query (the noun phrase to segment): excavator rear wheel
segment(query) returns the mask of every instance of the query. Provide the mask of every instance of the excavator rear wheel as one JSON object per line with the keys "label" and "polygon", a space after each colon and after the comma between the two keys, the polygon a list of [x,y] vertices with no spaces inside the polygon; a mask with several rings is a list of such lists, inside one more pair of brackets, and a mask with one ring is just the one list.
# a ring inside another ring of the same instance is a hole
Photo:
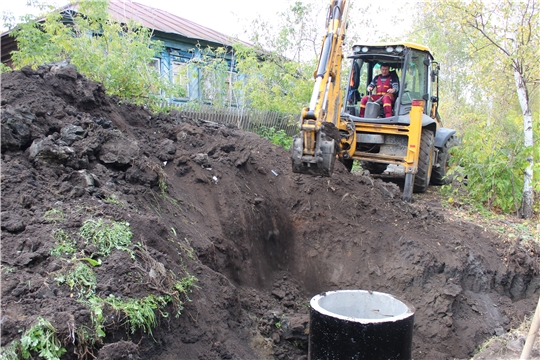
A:
{"label": "excavator rear wheel", "polygon": [[439,151],[437,165],[433,167],[431,179],[431,184],[436,185],[442,185],[449,184],[452,179],[447,176],[447,171],[449,167],[450,157],[450,148],[455,146],[455,139],[452,135],[446,142],[443,147]]}
{"label": "excavator rear wheel", "polygon": [[422,129],[420,149],[420,153],[418,161],[418,170],[415,176],[413,189],[415,193],[422,193],[426,191],[430,181],[432,166],[432,162],[434,150],[434,135],[433,131],[426,128]]}

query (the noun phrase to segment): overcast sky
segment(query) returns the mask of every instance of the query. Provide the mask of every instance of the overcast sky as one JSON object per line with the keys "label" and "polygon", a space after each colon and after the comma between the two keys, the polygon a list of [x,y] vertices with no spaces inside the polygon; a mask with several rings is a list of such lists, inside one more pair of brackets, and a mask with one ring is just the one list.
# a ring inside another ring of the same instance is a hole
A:
{"label": "overcast sky", "polygon": [[[288,8],[292,0],[278,0],[264,1],[242,0],[168,0],[134,0],[136,2],[164,10],[230,36],[237,36],[242,38],[243,28],[259,15],[264,19],[271,21],[277,17],[276,13],[285,11]],[[13,13],[18,20],[18,17],[35,11],[33,8],[26,6],[27,0],[3,0],[0,5],[1,12],[8,11]],[[48,2],[60,6],[68,4],[70,0],[49,0]],[[6,30],[5,29],[2,22],[2,31]]]}
{"label": "overcast sky", "polygon": [[[166,11],[222,33],[249,42],[250,40],[244,31],[258,16],[275,27],[280,23],[278,13],[286,12],[296,0],[269,0],[265,1],[257,0],[135,0],[133,1]],[[411,16],[400,12],[405,0],[389,0],[382,2],[363,0],[351,1],[351,11],[349,15],[349,28],[346,46],[352,46],[354,42],[366,43],[386,41],[385,37],[390,37],[397,40],[404,40],[405,30],[410,26]],[[27,6],[27,2],[45,2],[59,7],[69,4],[69,0],[0,0],[0,12],[12,12],[16,19],[23,15],[37,10]],[[321,29],[320,34],[321,38],[324,31],[324,18],[329,0],[301,0],[305,3],[314,3],[322,12],[316,18],[308,19]],[[372,22],[367,24],[356,19],[368,19]],[[408,0],[407,3],[415,2],[423,0]],[[2,21],[2,31],[6,30]],[[133,0],[119,0],[128,2]]]}

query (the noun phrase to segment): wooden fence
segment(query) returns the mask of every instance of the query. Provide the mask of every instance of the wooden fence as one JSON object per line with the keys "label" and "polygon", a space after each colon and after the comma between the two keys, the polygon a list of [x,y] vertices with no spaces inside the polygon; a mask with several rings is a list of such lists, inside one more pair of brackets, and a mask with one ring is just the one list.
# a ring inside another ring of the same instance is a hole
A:
{"label": "wooden fence", "polygon": [[181,115],[197,120],[204,120],[233,125],[245,131],[256,132],[257,128],[263,127],[272,128],[285,131],[287,135],[292,136],[299,134],[299,114],[291,114],[276,112],[264,111],[247,109],[225,108],[218,108],[207,105],[195,105],[181,104],[177,109]]}

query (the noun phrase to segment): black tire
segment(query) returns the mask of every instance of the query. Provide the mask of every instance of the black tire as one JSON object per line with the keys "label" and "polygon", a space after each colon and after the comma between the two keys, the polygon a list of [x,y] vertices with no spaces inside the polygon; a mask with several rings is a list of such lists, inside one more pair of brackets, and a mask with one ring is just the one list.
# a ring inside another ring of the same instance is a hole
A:
{"label": "black tire", "polygon": [[348,171],[351,172],[353,167],[354,160],[352,159],[343,159],[342,162]]}
{"label": "black tire", "polygon": [[436,165],[432,167],[431,184],[436,185],[443,185],[451,183],[452,179],[447,176],[447,172],[449,168],[449,164],[451,156],[450,153],[450,148],[455,146],[455,141],[454,136],[451,136],[446,142],[443,147],[439,149],[439,153]]}
{"label": "black tire", "polygon": [[413,189],[415,193],[422,193],[426,191],[430,181],[432,166],[432,160],[434,149],[434,135],[433,131],[425,128],[422,131],[421,137],[420,152],[418,162],[418,170],[415,176]]}
{"label": "black tire", "polygon": [[387,168],[388,164],[377,163],[375,162],[361,161],[361,165],[364,170],[368,170],[371,174],[382,174]]}

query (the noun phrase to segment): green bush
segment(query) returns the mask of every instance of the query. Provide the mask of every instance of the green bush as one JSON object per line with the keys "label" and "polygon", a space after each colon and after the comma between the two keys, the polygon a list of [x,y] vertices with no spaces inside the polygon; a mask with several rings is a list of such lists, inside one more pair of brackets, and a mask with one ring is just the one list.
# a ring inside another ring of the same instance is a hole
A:
{"label": "green bush", "polygon": [[277,130],[273,127],[260,126],[255,131],[258,135],[271,141],[274,145],[282,146],[285,150],[289,150],[292,145],[293,139],[292,137],[287,135],[283,129]]}
{"label": "green bush", "polygon": [[511,124],[496,124],[488,126],[484,123],[465,132],[461,145],[452,149],[452,160],[454,164],[448,175],[453,175],[456,182],[462,186],[458,187],[463,190],[467,200],[484,207],[489,210],[507,213],[515,213],[519,208],[521,203],[523,186],[523,172],[527,165],[526,158],[531,150],[524,148],[520,132],[513,128]]}

